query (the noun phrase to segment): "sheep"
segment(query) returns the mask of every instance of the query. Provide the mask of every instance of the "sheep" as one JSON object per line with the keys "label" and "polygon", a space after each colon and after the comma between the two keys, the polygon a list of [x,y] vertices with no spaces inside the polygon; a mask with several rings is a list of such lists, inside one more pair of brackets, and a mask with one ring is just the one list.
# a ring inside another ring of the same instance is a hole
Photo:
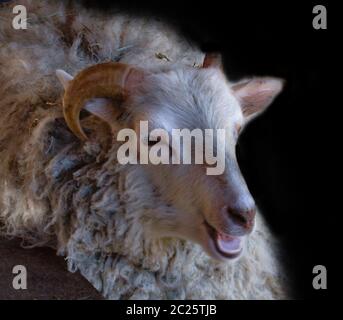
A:
{"label": "sheep", "polygon": [[[29,15],[26,31],[14,30],[11,25],[13,1],[0,7],[0,75],[1,115],[0,122],[0,153],[2,161],[0,167],[0,235],[20,237],[30,246],[49,246],[56,249],[58,255],[65,256],[70,272],[79,271],[107,299],[279,299],[290,298],[286,274],[282,267],[278,242],[255,207],[254,201],[239,170],[234,150],[239,133],[248,122],[267,108],[282,89],[282,80],[274,78],[252,78],[233,83],[226,78],[217,55],[205,54],[166,24],[148,17],[137,17],[122,13],[106,14],[86,10],[77,4],[21,0]],[[156,128],[225,128],[229,141],[226,153],[224,174],[217,176],[206,175],[202,165],[123,165],[118,163],[117,152],[122,143],[115,138],[122,128],[129,127],[137,131],[138,120],[147,120]]]}

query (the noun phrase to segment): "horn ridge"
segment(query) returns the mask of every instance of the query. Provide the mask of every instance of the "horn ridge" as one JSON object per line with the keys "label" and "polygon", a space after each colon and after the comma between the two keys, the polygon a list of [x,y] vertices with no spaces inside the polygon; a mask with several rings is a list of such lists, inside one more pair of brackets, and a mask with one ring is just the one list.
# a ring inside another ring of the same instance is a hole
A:
{"label": "horn ridge", "polygon": [[70,83],[64,94],[63,103],[63,112],[66,123],[70,129],[80,140],[85,141],[89,139],[84,132],[80,124],[80,112],[87,100],[94,98],[108,98],[112,99],[119,104],[124,101],[127,95],[125,88],[126,79],[129,73],[132,68],[126,64],[114,62],[109,62],[91,66],[78,73]]}

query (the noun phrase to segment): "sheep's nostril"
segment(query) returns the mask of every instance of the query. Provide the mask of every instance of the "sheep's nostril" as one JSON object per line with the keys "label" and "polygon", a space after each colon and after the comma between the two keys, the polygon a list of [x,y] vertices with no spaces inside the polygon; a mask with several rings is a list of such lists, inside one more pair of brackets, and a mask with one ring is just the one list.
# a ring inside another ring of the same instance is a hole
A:
{"label": "sheep's nostril", "polygon": [[245,210],[237,210],[230,208],[228,208],[227,213],[228,211],[229,218],[236,224],[244,228],[249,230],[252,229],[254,223],[254,219],[256,210],[255,209]]}
{"label": "sheep's nostril", "polygon": [[231,218],[232,219],[238,224],[242,225],[246,225],[247,224],[247,220],[246,217],[242,216],[243,215],[238,214],[235,212],[229,211],[229,214]]}

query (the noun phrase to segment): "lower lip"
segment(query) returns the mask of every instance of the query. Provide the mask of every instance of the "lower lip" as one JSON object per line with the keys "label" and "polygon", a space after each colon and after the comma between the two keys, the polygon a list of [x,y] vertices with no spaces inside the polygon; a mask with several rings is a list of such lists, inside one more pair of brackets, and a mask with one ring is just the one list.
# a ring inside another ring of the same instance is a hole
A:
{"label": "lower lip", "polygon": [[215,248],[218,254],[227,259],[232,259],[236,258],[241,254],[242,250],[242,249],[234,253],[230,253],[224,252],[218,247],[218,244],[216,240],[217,232],[214,228],[207,223],[207,221],[203,221],[205,225],[212,242],[213,242]]}

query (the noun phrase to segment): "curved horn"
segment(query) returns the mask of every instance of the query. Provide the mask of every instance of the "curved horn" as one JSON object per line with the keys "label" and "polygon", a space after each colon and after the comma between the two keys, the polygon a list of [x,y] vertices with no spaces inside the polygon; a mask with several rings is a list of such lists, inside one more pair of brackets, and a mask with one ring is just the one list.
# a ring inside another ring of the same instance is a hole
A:
{"label": "curved horn", "polygon": [[108,62],[110,63],[102,63],[86,68],[76,75],[67,88],[63,100],[63,111],[66,122],[71,131],[79,138],[83,141],[88,139],[80,124],[80,112],[87,100],[94,98],[110,98],[119,103],[121,103],[125,98],[127,93],[125,89],[125,83],[130,72],[134,68],[122,63]]}

